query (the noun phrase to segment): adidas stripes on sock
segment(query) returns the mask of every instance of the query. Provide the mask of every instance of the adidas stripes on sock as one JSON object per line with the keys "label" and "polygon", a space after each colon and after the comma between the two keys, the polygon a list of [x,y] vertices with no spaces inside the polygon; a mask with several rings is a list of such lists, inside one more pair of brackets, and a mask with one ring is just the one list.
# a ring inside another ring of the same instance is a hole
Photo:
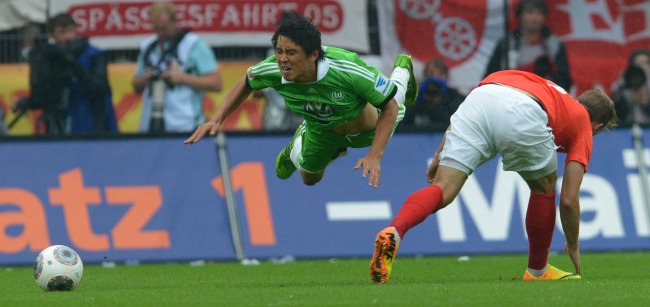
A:
{"label": "adidas stripes on sock", "polygon": [[407,87],[410,76],[409,72],[407,69],[400,67],[395,67],[389,79],[397,86],[397,91],[394,98],[398,104],[404,104],[405,100],[405,96],[407,91]]}
{"label": "adidas stripes on sock", "polygon": [[300,169],[298,161],[298,158],[302,151],[302,134],[295,138],[293,146],[290,153],[290,159],[296,167],[296,168]]}

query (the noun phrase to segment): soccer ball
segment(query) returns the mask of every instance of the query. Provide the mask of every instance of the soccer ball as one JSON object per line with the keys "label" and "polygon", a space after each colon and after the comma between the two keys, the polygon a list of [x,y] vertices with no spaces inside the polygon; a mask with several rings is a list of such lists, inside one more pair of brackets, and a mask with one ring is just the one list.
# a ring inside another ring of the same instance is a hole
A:
{"label": "soccer ball", "polygon": [[45,291],[70,291],[75,289],[79,284],[82,278],[83,272],[83,264],[81,259],[77,253],[72,249],[63,245],[53,245],[40,252],[34,264],[34,276],[37,284]]}

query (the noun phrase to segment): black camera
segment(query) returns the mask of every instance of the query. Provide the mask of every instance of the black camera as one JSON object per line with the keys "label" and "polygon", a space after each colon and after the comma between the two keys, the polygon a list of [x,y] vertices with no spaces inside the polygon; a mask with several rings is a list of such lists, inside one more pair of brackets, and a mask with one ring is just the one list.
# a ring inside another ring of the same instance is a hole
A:
{"label": "black camera", "polygon": [[535,62],[535,72],[538,76],[547,77],[551,75],[554,71],[554,67],[552,62],[548,56],[542,56],[538,58],[537,58]]}
{"label": "black camera", "polygon": [[151,71],[150,75],[149,77],[151,81],[156,81],[160,79],[163,73],[163,72],[161,69],[157,68],[153,68]]}
{"label": "black camera", "polygon": [[647,77],[645,71],[640,67],[636,65],[629,65],[624,72],[623,76],[624,80],[624,87],[631,89],[637,89],[644,85],[647,81]]}
{"label": "black camera", "polygon": [[448,90],[448,86],[445,80],[440,78],[432,77],[427,77],[422,83],[425,90],[425,95],[433,97],[434,96],[443,96],[447,94]]}
{"label": "black camera", "polygon": [[57,66],[61,69],[71,69],[76,64],[77,60],[81,55],[88,44],[87,38],[79,38],[68,42],[55,44],[51,45],[51,47],[46,49],[46,57],[48,61]]}

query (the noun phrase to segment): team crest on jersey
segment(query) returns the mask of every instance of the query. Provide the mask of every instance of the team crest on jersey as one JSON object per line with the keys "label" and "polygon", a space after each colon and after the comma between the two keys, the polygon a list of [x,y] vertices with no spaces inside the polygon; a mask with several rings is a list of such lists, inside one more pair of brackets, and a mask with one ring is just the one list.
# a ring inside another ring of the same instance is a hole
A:
{"label": "team crest on jersey", "polygon": [[339,91],[333,91],[331,94],[332,99],[336,101],[339,101],[345,98],[345,94],[343,92]]}
{"label": "team crest on jersey", "polygon": [[386,92],[388,88],[389,82],[384,76],[380,75],[379,75],[376,80],[374,88],[376,90],[384,95],[386,95]]}
{"label": "team crest on jersey", "polygon": [[315,102],[306,102],[304,105],[304,110],[309,113],[312,114],[317,117],[323,119],[328,119],[334,116],[335,112],[333,108],[329,105],[323,103]]}

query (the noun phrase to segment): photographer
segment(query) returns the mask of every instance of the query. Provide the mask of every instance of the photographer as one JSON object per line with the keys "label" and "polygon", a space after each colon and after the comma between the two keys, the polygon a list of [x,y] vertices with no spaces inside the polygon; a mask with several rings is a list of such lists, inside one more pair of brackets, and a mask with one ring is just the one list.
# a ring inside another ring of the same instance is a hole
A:
{"label": "photographer", "polygon": [[178,29],[176,21],[176,12],[173,4],[166,2],[155,2],[151,7],[149,14],[150,21],[156,34],[146,39],[141,43],[136,72],[133,81],[133,85],[136,92],[143,92],[143,105],[140,126],[140,132],[158,133],[169,132],[191,132],[205,121],[202,106],[204,91],[222,91],[222,82],[216,58],[209,45],[196,34]]}
{"label": "photographer", "polygon": [[[500,40],[494,50],[487,65],[485,76],[500,70],[513,69],[527,71],[552,81],[567,91],[571,88],[572,82],[565,44],[556,36],[552,33],[549,27],[545,25],[548,8],[544,0],[521,0],[516,10],[516,16],[519,23],[519,28]],[[507,55],[507,61],[503,60]]]}
{"label": "photographer", "polygon": [[620,126],[630,126],[634,124],[646,125],[650,125],[650,84],[648,78],[650,71],[650,51],[643,49],[636,50],[630,55],[628,67],[624,71],[620,83],[612,95],[616,110],[620,120]]}
{"label": "photographer", "polygon": [[84,38],[77,38],[76,25],[74,19],[68,14],[62,13],[55,16],[48,21],[47,27],[49,38],[48,44],[34,49],[29,55],[31,93],[29,97],[18,100],[13,106],[13,110],[21,115],[30,109],[39,109],[43,111],[38,124],[49,135],[94,134],[118,132],[112,101],[112,97],[107,75],[107,59],[102,51],[88,44],[88,40]]}
{"label": "photographer", "polygon": [[398,127],[398,131],[444,131],[449,126],[451,117],[456,111],[466,97],[447,84],[449,70],[447,65],[442,61],[438,59],[432,59],[425,65],[424,72],[425,79],[419,84],[419,89],[415,104],[406,109],[404,118]]}

